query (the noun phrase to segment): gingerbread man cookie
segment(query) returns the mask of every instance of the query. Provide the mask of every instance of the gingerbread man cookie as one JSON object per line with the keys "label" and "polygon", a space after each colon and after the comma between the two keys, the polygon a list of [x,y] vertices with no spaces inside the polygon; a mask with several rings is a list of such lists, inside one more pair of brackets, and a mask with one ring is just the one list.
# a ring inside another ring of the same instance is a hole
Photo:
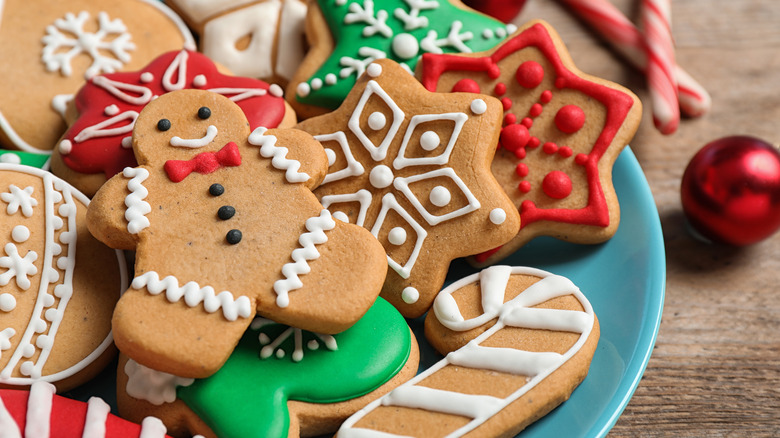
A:
{"label": "gingerbread man cookie", "polygon": [[98,75],[88,80],[75,96],[75,119],[58,143],[52,157],[52,171],[78,188],[88,196],[92,196],[105,181],[125,168],[137,166],[131,145],[131,135],[135,120],[143,107],[156,97],[169,92],[182,89],[203,89],[225,95],[239,105],[249,121],[251,130],[261,126],[271,128],[292,126],[296,121],[294,111],[283,101],[281,88],[259,80],[222,74],[211,60],[202,54],[187,50],[169,52],[161,55],[140,71]]}
{"label": "gingerbread man cookie", "polygon": [[312,134],[325,146],[330,162],[329,171],[322,184],[315,192],[323,204],[335,214],[368,229],[384,244],[390,268],[382,295],[408,317],[417,317],[427,310],[443,283],[451,260],[483,251],[495,242],[506,242],[514,236],[520,226],[518,213],[490,172],[490,164],[496,149],[502,113],[500,104],[496,99],[481,95],[429,93],[407,71],[391,60],[380,60],[369,66],[341,107],[332,113],[306,120],[296,127]]}
{"label": "gingerbread man cookie", "polygon": [[119,349],[144,366],[184,377],[207,377],[224,363],[256,313],[281,323],[317,332],[334,333],[350,327],[372,305],[381,288],[386,269],[383,248],[368,231],[333,218],[311,192],[325,177],[328,160],[320,144],[300,130],[251,130],[241,108],[222,95],[200,90],[180,90],[160,96],[145,107],[138,117],[133,133],[133,147],[139,167],[127,168],[107,182],[97,193],[87,214],[91,233],[110,246],[136,250],[135,277],[118,303],[113,318],[114,338]]}
{"label": "gingerbread man cookie", "polygon": [[163,52],[185,48],[195,49],[194,40],[181,19],[159,0],[129,0],[123,1],[101,0],[39,0],[35,1],[5,0],[0,6],[0,57],[5,65],[0,83],[0,142],[4,147],[36,153],[50,153],[66,128],[61,116],[65,103],[83,84],[84,80],[99,74],[125,70],[138,70]]}
{"label": "gingerbread man cookie", "polygon": [[617,84],[582,73],[574,65],[558,35],[543,21],[529,23],[496,48],[486,52],[464,55],[424,55],[418,67],[418,76],[429,91],[490,93],[501,99],[505,113],[500,145],[491,169],[519,210],[522,220],[521,230],[512,242],[474,258],[478,265],[491,264],[507,256],[536,236],[548,235],[576,243],[600,243],[614,235],[619,223],[619,205],[612,183],[612,167],[618,155],[635,133],[641,119],[641,102],[632,92]]}

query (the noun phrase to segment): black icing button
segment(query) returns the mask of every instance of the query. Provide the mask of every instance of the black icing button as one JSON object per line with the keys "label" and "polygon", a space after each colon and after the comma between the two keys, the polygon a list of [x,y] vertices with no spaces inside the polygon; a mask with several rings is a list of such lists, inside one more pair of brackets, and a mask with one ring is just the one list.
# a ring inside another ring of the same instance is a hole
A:
{"label": "black icing button", "polygon": [[203,120],[208,119],[211,115],[211,110],[207,107],[203,106],[205,107],[200,107],[197,114],[199,118]]}
{"label": "black icing button", "polygon": [[209,187],[209,193],[213,196],[219,196],[223,194],[225,190],[223,186],[221,184],[215,183]]}
{"label": "black icing button", "polygon": [[160,131],[166,131],[170,129],[171,127],[171,122],[167,119],[160,119],[157,124],[157,129]]}
{"label": "black icing button", "polygon": [[222,220],[227,220],[231,218],[235,215],[236,211],[234,207],[226,205],[221,207],[220,207],[217,213],[218,217]]}
{"label": "black icing button", "polygon": [[235,229],[231,229],[228,233],[227,232],[226,239],[229,244],[236,244],[240,242],[242,238],[242,234],[240,230]]}

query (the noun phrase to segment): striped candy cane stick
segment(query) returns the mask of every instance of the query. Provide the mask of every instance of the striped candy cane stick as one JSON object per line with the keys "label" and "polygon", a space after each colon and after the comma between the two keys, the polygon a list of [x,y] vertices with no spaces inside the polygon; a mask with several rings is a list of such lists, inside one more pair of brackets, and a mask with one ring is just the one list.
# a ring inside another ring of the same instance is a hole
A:
{"label": "striped candy cane stick", "polygon": [[[618,9],[608,0],[561,0],[567,7],[605,39],[622,56],[638,69],[644,72],[647,70],[647,56],[644,37],[638,28]],[[711,98],[707,91],[690,75],[677,65],[674,71],[678,84],[678,97],[681,110],[686,116],[693,117],[701,116],[709,111],[711,104]]]}
{"label": "striped candy cane stick", "polygon": [[648,60],[646,73],[648,81],[649,92],[653,106],[653,117],[656,127],[664,134],[670,134],[676,131],[680,119],[677,82],[674,73],[675,66],[674,49],[670,26],[671,8],[669,0],[642,0],[641,15],[641,22],[644,30]]}

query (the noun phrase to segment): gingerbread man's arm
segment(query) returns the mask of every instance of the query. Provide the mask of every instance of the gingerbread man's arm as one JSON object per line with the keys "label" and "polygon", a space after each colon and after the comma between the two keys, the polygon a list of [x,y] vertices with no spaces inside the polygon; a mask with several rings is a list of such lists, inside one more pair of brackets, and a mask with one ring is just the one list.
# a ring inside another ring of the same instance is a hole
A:
{"label": "gingerbread man's arm", "polygon": [[274,167],[285,172],[288,182],[302,182],[308,189],[312,190],[319,186],[327,173],[329,165],[327,156],[322,145],[309,134],[303,131],[292,129],[274,129],[256,128],[249,137],[249,144],[260,147],[260,156],[272,159]]}
{"label": "gingerbread man's arm", "polygon": [[148,226],[149,222],[145,215],[150,211],[149,204],[144,200],[148,193],[142,182],[150,176],[148,170],[143,167],[127,168],[107,181],[98,191],[90,203],[87,213],[87,222],[89,230],[93,236],[110,247],[117,249],[135,250],[139,232]]}

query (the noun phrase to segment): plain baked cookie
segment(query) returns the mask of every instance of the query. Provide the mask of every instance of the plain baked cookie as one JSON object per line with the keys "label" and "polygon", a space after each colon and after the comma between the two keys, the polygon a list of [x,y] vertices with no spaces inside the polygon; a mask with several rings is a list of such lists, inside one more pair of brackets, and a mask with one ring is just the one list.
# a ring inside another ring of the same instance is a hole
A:
{"label": "plain baked cookie", "polygon": [[579,289],[568,279],[535,269],[522,267],[494,266],[453,283],[439,294],[425,321],[426,338],[446,357],[411,380],[368,406],[346,421],[336,436],[342,438],[381,436],[385,438],[405,436],[492,437],[512,437],[567,399],[587,374],[599,337],[599,326],[591,305]]}
{"label": "plain baked cookie", "polygon": [[0,143],[7,148],[49,154],[66,128],[60,113],[64,110],[69,95],[75,93],[88,78],[98,74],[126,70],[138,70],[162,53],[183,48],[195,48],[191,34],[179,17],[158,0],[35,0],[6,0],[0,4],[0,57],[5,65],[0,83]]}
{"label": "plain baked cookie", "polygon": [[123,254],[107,247],[91,236],[86,225],[87,198],[65,182],[47,172],[29,166],[0,163],[0,214],[4,217],[0,224],[3,248],[0,252],[0,387],[27,386],[38,380],[53,382],[62,391],[77,386],[95,376],[115,355],[111,333],[111,316],[119,295],[127,286],[126,262]]}
{"label": "plain baked cookie", "polygon": [[339,106],[364,70],[375,60],[385,58],[394,60],[412,72],[422,53],[438,53],[469,52],[489,49],[504,39],[515,28],[464,6],[459,0],[422,1],[402,0],[319,0],[311,2],[306,24],[306,35],[311,46],[295,75],[287,86],[286,97],[301,118],[322,114]]}
{"label": "plain baked cookie", "polygon": [[311,192],[325,177],[328,159],[321,145],[305,132],[289,129],[252,131],[241,108],[220,94],[199,90],[181,90],[162,95],[148,104],[138,117],[133,133],[133,147],[139,167],[125,169],[106,183],[95,196],[88,212],[89,231],[113,248],[136,249],[134,280],[118,302],[113,318],[114,337],[119,350],[149,368],[185,377],[207,377],[224,363],[256,313],[282,323],[317,332],[338,333],[355,323],[372,305],[385,278],[386,264],[383,248],[368,231],[332,217]]}
{"label": "plain baked cookie", "polygon": [[98,75],[88,80],[75,96],[73,114],[67,116],[73,120],[52,154],[52,172],[69,182],[91,198],[105,181],[126,167],[133,167],[137,165],[132,149],[131,138],[133,126],[141,110],[153,99],[168,92],[184,89],[201,89],[216,92],[228,97],[242,109],[252,129],[262,126],[267,128],[288,127],[296,123],[295,114],[282,97],[282,89],[259,80],[223,74],[211,60],[202,54],[187,50],[164,53],[139,71]]}
{"label": "plain baked cookie", "polygon": [[502,112],[500,103],[492,97],[464,93],[458,94],[429,93],[404,69],[391,60],[379,60],[369,66],[341,107],[332,113],[306,120],[296,127],[314,135],[325,146],[330,162],[329,172],[315,194],[332,213],[368,229],[384,246],[390,266],[382,295],[408,317],[416,317],[426,312],[444,281],[449,264],[453,259],[478,253],[509,241],[519,230],[519,215],[491,173],[490,167],[498,140]]}
{"label": "plain baked cookie", "polygon": [[496,48],[482,53],[455,55],[423,55],[416,74],[429,91],[486,93],[501,99],[505,112],[499,147],[491,169],[519,211],[522,221],[520,232],[511,242],[473,258],[477,265],[489,265],[509,255],[536,236],[545,235],[576,243],[600,243],[613,236],[619,225],[619,206],[612,182],[612,166],[638,128],[642,109],[640,101],[632,92],[617,84],[582,73],[575,66],[562,42],[554,30],[545,22],[535,21],[529,23]]}
{"label": "plain baked cookie", "polygon": [[121,416],[137,421],[149,414],[161,418],[173,436],[187,436],[197,433],[208,437],[235,438],[261,437],[268,438],[315,436],[335,431],[346,418],[364,406],[414,376],[418,368],[419,356],[416,341],[404,319],[392,306],[380,298],[361,320],[346,331],[331,336],[303,331],[260,319],[255,321],[224,366],[213,376],[200,380],[184,379],[155,372],[121,357],[118,372],[118,400]]}

